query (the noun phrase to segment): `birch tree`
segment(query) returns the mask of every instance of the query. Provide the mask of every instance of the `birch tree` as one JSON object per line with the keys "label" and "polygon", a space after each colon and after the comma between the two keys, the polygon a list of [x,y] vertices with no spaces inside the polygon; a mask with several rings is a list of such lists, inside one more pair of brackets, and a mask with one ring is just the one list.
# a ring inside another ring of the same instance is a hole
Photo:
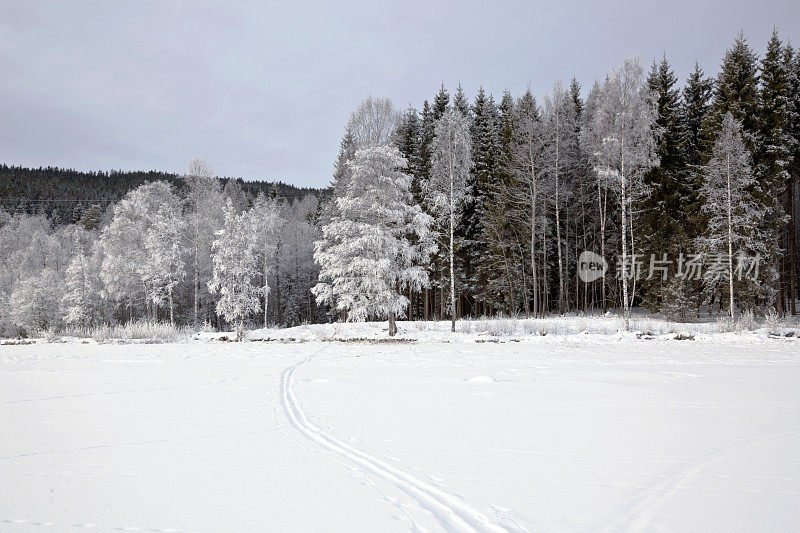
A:
{"label": "birch tree", "polygon": [[632,206],[630,194],[631,183],[641,187],[643,174],[658,163],[655,140],[658,131],[654,103],[649,95],[640,58],[627,58],[621,67],[610,72],[603,84],[592,121],[589,127],[592,131],[591,138],[595,141],[591,151],[597,174],[616,178],[619,184],[620,211],[621,221],[620,225],[622,278],[622,303],[625,329],[629,329],[630,307],[628,284],[629,271],[628,238],[633,237]]}
{"label": "birch tree", "polygon": [[468,182],[471,163],[470,157],[471,141],[468,120],[462,113],[452,107],[448,107],[444,114],[436,123],[432,154],[432,170],[430,178],[424,185],[427,197],[432,205],[430,210],[446,220],[449,227],[450,308],[451,320],[451,331],[455,332],[456,309],[455,302],[454,236],[456,217],[468,197]]}
{"label": "birch tree", "polygon": [[214,238],[214,233],[222,226],[223,220],[224,197],[219,180],[215,176],[211,165],[206,159],[196,158],[189,163],[184,179],[188,187],[186,199],[189,215],[189,219],[187,236],[192,250],[193,306],[193,322],[196,328],[199,323],[200,304],[203,299],[203,290],[206,286],[205,281],[210,277],[213,267],[211,259],[211,249]]}
{"label": "birch tree", "polygon": [[266,197],[262,193],[256,200],[253,206],[247,213],[247,224],[258,244],[256,253],[263,279],[261,293],[264,302],[263,309],[263,325],[266,329],[268,323],[268,308],[270,288],[269,283],[269,277],[276,267],[276,253],[281,230],[284,222],[280,212],[280,206],[277,201]]}

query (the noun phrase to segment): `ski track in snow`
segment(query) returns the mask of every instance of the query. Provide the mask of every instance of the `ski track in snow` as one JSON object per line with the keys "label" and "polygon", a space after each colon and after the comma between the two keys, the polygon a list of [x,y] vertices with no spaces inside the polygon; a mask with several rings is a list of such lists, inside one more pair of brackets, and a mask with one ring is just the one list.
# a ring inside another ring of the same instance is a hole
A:
{"label": "ski track in snow", "polygon": [[762,445],[800,438],[800,433],[791,435],[762,435],[749,438],[707,454],[689,462],[675,473],[646,491],[652,493],[646,496],[637,504],[621,516],[617,518],[612,526],[603,527],[602,531],[641,531],[651,529],[655,527],[652,522],[659,510],[693,478],[703,470],[723,459],[731,456],[738,452]]}
{"label": "ski track in snow", "polygon": [[[457,497],[425,482],[362,451],[348,445],[325,432],[308,420],[292,390],[293,374],[299,367],[313,360],[321,352],[316,352],[307,358],[285,369],[281,375],[281,397],[285,412],[292,425],[308,439],[325,449],[335,453],[359,467],[364,473],[376,476],[388,482],[417,501],[422,507],[431,512],[438,522],[448,531],[479,532],[507,532],[508,529],[492,523],[486,516],[468,505]],[[415,522],[412,518],[412,524],[417,527]],[[402,509],[408,516],[407,509]]]}

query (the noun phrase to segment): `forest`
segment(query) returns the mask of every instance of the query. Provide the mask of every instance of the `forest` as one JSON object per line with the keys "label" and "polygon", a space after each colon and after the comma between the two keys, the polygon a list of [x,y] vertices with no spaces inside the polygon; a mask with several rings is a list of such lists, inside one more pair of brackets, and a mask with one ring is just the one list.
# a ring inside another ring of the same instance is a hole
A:
{"label": "forest", "polygon": [[[397,110],[389,99],[368,97],[352,112],[342,137],[330,189],[320,190],[216,177],[210,162],[195,158],[182,175],[153,172],[81,172],[0,166],[0,335],[12,336],[51,331],[86,331],[96,326],[143,320],[217,329],[291,325],[339,320],[389,319],[389,333],[396,331],[395,320],[452,320],[462,317],[620,313],[626,324],[632,307],[683,321],[712,316],[796,314],[798,230],[795,223],[800,175],[800,55],[775,31],[762,54],[753,50],[742,33],[733,40],[712,78],[697,64],[681,85],[665,55],[648,66],[634,56],[591,85],[556,82],[546,96],[478,93],[470,101],[459,83],[452,92],[444,85],[419,107]],[[591,262],[604,274],[587,280],[585,267]]]}

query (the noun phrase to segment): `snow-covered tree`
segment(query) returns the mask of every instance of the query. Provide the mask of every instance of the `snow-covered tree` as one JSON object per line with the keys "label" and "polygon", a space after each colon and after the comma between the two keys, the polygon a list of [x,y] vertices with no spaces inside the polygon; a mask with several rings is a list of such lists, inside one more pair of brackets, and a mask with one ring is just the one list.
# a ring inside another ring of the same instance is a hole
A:
{"label": "snow-covered tree", "polygon": [[[722,127],[713,148],[712,157],[702,170],[704,179],[701,194],[704,201],[702,210],[708,218],[705,234],[698,239],[700,248],[707,253],[722,254],[727,268],[728,288],[728,314],[733,319],[735,306],[734,285],[734,263],[741,254],[760,254],[763,258],[768,251],[758,229],[766,212],[765,206],[756,199],[757,187],[751,167],[751,157],[742,139],[742,126],[729,112],[723,116]],[[725,277],[707,279],[707,285],[716,283]]]}
{"label": "snow-covered tree", "polygon": [[370,95],[353,111],[348,122],[347,129],[356,147],[360,149],[369,147],[386,145],[390,143],[397,127],[400,116],[394,109],[392,102],[389,98],[374,98]]}
{"label": "snow-covered tree", "polygon": [[184,179],[188,188],[186,198],[188,210],[187,236],[192,250],[193,306],[193,317],[195,327],[199,324],[201,303],[208,302],[207,281],[211,276],[213,265],[211,259],[211,250],[215,232],[222,227],[225,201],[219,180],[215,176],[210,163],[203,158],[196,158],[189,163]]}
{"label": "snow-covered tree", "polygon": [[323,240],[317,242],[315,260],[321,267],[318,284],[312,289],[318,302],[331,304],[348,311],[348,320],[361,321],[371,317],[387,317],[389,321],[389,334],[394,335],[397,330],[394,318],[403,316],[409,301],[401,291],[410,287],[417,290],[429,282],[424,262],[433,249],[430,227],[432,220],[413,202],[410,190],[412,178],[403,171],[407,164],[397,148],[386,146],[375,146],[359,150],[349,164],[352,172],[345,196],[337,199],[337,215],[323,229]]}
{"label": "snow-covered tree", "polygon": [[147,264],[145,275],[151,287],[151,299],[155,305],[163,305],[165,300],[169,306],[170,323],[174,325],[174,301],[173,294],[175,286],[185,277],[185,266],[183,257],[182,240],[186,223],[182,216],[180,203],[175,196],[167,196],[154,215],[145,239],[145,248],[147,255]]}
{"label": "snow-covered tree", "polygon": [[53,269],[45,268],[39,272],[25,276],[16,282],[10,298],[11,318],[15,325],[25,328],[28,333],[43,331],[58,325],[59,321],[59,311],[61,278]]}
{"label": "snow-covered tree", "polygon": [[569,160],[570,154],[574,154],[575,134],[576,128],[574,108],[569,92],[564,88],[561,82],[555,82],[551,95],[546,95],[544,100],[543,135],[545,143],[545,152],[544,157],[546,164],[544,173],[547,177],[553,193],[552,202],[555,221],[555,242],[557,250],[557,263],[559,287],[558,292],[558,309],[560,314],[565,311],[566,299],[564,245],[561,232],[562,222],[561,215],[564,192],[562,184],[562,173],[575,163]]}
{"label": "snow-covered tree", "polygon": [[253,235],[246,212],[238,215],[232,202],[229,198],[225,206],[223,228],[215,233],[216,238],[212,245],[213,277],[207,284],[211,293],[220,295],[216,307],[218,313],[236,328],[236,340],[241,340],[244,332],[244,320],[251,314],[260,311],[259,288],[252,283],[259,273],[256,252],[257,239]]}
{"label": "snow-covered tree", "polygon": [[[642,180],[643,174],[658,163],[655,141],[659,131],[656,122],[655,106],[646,83],[640,58],[627,58],[621,67],[610,72],[602,86],[589,128],[590,134],[586,136],[596,173],[617,179],[619,186],[620,210],[621,217],[620,236],[622,252],[621,263],[627,271],[629,264],[628,245],[630,237],[633,248],[632,204],[635,197],[642,194],[644,187]],[[625,271],[622,276],[622,303],[625,329],[629,328],[630,308],[631,302],[629,298],[628,281],[629,272]]]}
{"label": "snow-covered tree", "polygon": [[99,271],[91,253],[87,250],[89,246],[89,239],[82,225],[75,225],[75,232],[73,257],[66,271],[62,301],[62,315],[65,323],[79,325],[86,328],[97,324],[102,316],[102,305],[101,296],[102,284],[99,277]]}
{"label": "snow-covered tree", "polygon": [[432,154],[432,169],[430,177],[425,184],[425,195],[431,204],[430,209],[439,218],[447,221],[445,225],[449,226],[450,305],[451,330],[455,332],[455,279],[454,256],[454,237],[456,218],[468,196],[467,186],[471,164],[470,154],[471,146],[469,123],[466,117],[460,112],[449,106],[436,123]]}
{"label": "snow-covered tree", "polygon": [[263,279],[261,293],[264,301],[263,310],[264,327],[268,326],[269,280],[270,273],[276,268],[276,259],[275,255],[280,237],[280,232],[284,222],[280,212],[280,206],[276,200],[259,195],[254,203],[253,207],[246,213],[246,222],[250,229],[249,230],[257,241],[256,253]]}
{"label": "snow-covered tree", "polygon": [[[114,208],[114,216],[110,224],[102,231],[100,240],[104,254],[101,276],[105,287],[104,292],[106,296],[120,304],[125,303],[129,309],[129,319],[133,310],[140,301],[145,304],[148,318],[156,319],[157,305],[163,302],[169,288],[179,276],[182,265],[175,247],[177,236],[175,229],[180,229],[180,222],[176,220],[179,212],[179,201],[168,182],[156,181],[141,186],[128,193]],[[159,234],[169,241],[158,244]]]}

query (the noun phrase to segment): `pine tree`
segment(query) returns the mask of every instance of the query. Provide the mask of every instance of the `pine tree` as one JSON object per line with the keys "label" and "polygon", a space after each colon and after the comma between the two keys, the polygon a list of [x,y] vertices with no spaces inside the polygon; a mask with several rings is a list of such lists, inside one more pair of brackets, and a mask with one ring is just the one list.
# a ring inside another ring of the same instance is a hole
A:
{"label": "pine tree", "polygon": [[459,81],[455,94],[453,98],[453,107],[463,115],[468,118],[470,113],[469,103],[467,98],[463,90],[461,82]]}
{"label": "pine tree", "polygon": [[699,169],[703,162],[705,147],[709,145],[709,140],[703,136],[708,133],[704,127],[707,122],[707,117],[711,107],[711,101],[713,93],[713,81],[705,76],[703,71],[696,62],[694,69],[688,78],[684,87],[682,97],[681,121],[683,157],[688,175],[688,194],[683,219],[684,232],[689,238],[693,239],[700,235],[700,211],[701,203],[699,192],[702,182],[695,179],[703,176]]}
{"label": "pine tree", "polygon": [[[409,302],[401,291],[409,286],[417,290],[428,283],[427,273],[422,265],[425,259],[432,251],[432,239],[429,231],[431,220],[413,201],[410,190],[411,177],[402,171],[407,163],[396,147],[377,146],[359,150],[351,162],[352,180],[344,197],[337,198],[338,214],[323,230],[324,247],[318,244],[315,259],[320,266],[320,282],[312,289],[318,302],[332,304],[348,311],[348,320],[361,321],[371,317],[388,317],[390,337],[397,333],[395,318],[402,316]],[[408,238],[409,234],[417,235],[414,243]]]}
{"label": "pine tree", "polygon": [[515,211],[512,207],[519,190],[515,168],[516,160],[515,134],[517,130],[516,109],[514,99],[509,91],[504,91],[500,106],[498,138],[498,167],[497,178],[489,187],[489,196],[482,222],[482,233],[480,239],[485,249],[482,259],[478,266],[480,270],[479,276],[487,281],[483,297],[492,306],[506,311],[509,315],[513,315],[519,308],[520,300],[525,298],[522,280],[517,274],[517,266],[526,260],[520,256],[519,235],[516,226]]}
{"label": "pine tree", "polygon": [[714,83],[714,96],[711,108],[706,118],[701,137],[705,143],[704,150],[705,154],[704,161],[711,157],[711,153],[717,134],[721,131],[724,115],[730,111],[736,120],[742,124],[745,145],[751,153],[755,153],[756,138],[759,130],[758,75],[758,58],[749,45],[743,33],[740,33],[724,56],[720,71]]}
{"label": "pine tree", "polygon": [[[665,253],[669,257],[677,257],[680,252],[685,250],[688,244],[684,219],[690,199],[689,173],[685,164],[683,146],[684,134],[682,125],[679,92],[675,86],[677,80],[665,56],[658,64],[654,62],[647,80],[648,87],[656,105],[656,122],[661,132],[656,148],[659,165],[650,170],[644,177],[649,193],[642,201],[641,225],[643,238],[640,246],[646,257],[654,256],[660,259]],[[645,302],[657,310],[663,300],[663,279],[657,276],[649,280],[644,280],[643,284]]]}
{"label": "pine tree", "polygon": [[[788,203],[791,196],[789,167],[791,155],[791,136],[789,132],[790,109],[789,94],[789,73],[786,62],[785,52],[775,29],[768,43],[766,54],[761,63],[760,89],[759,98],[760,111],[759,115],[760,123],[757,151],[758,164],[755,170],[768,209],[765,221],[767,225],[766,231],[775,236],[775,249],[783,249],[783,255],[789,255],[788,244],[784,238],[785,213],[791,211],[791,207]],[[780,290],[778,303],[782,312],[785,308],[783,301],[785,291]],[[786,269],[781,267],[779,271],[783,280]],[[774,259],[778,264],[777,254],[773,254]]]}
{"label": "pine tree", "polygon": [[450,97],[445,87],[444,83],[442,83],[439,91],[434,98],[431,108],[432,117],[434,121],[438,121],[445,112],[446,111],[450,101]]}
{"label": "pine tree", "polygon": [[485,314],[488,310],[488,303],[491,299],[487,287],[487,267],[482,264],[485,252],[481,238],[487,209],[491,202],[491,191],[498,178],[499,168],[499,152],[498,148],[499,116],[497,107],[492,96],[485,93],[482,87],[478,92],[473,108],[473,118],[471,124],[471,148],[472,170],[468,187],[471,194],[465,203],[459,232],[463,237],[461,260],[463,267],[463,278],[472,292],[466,294],[475,298],[476,310],[482,309]]}

